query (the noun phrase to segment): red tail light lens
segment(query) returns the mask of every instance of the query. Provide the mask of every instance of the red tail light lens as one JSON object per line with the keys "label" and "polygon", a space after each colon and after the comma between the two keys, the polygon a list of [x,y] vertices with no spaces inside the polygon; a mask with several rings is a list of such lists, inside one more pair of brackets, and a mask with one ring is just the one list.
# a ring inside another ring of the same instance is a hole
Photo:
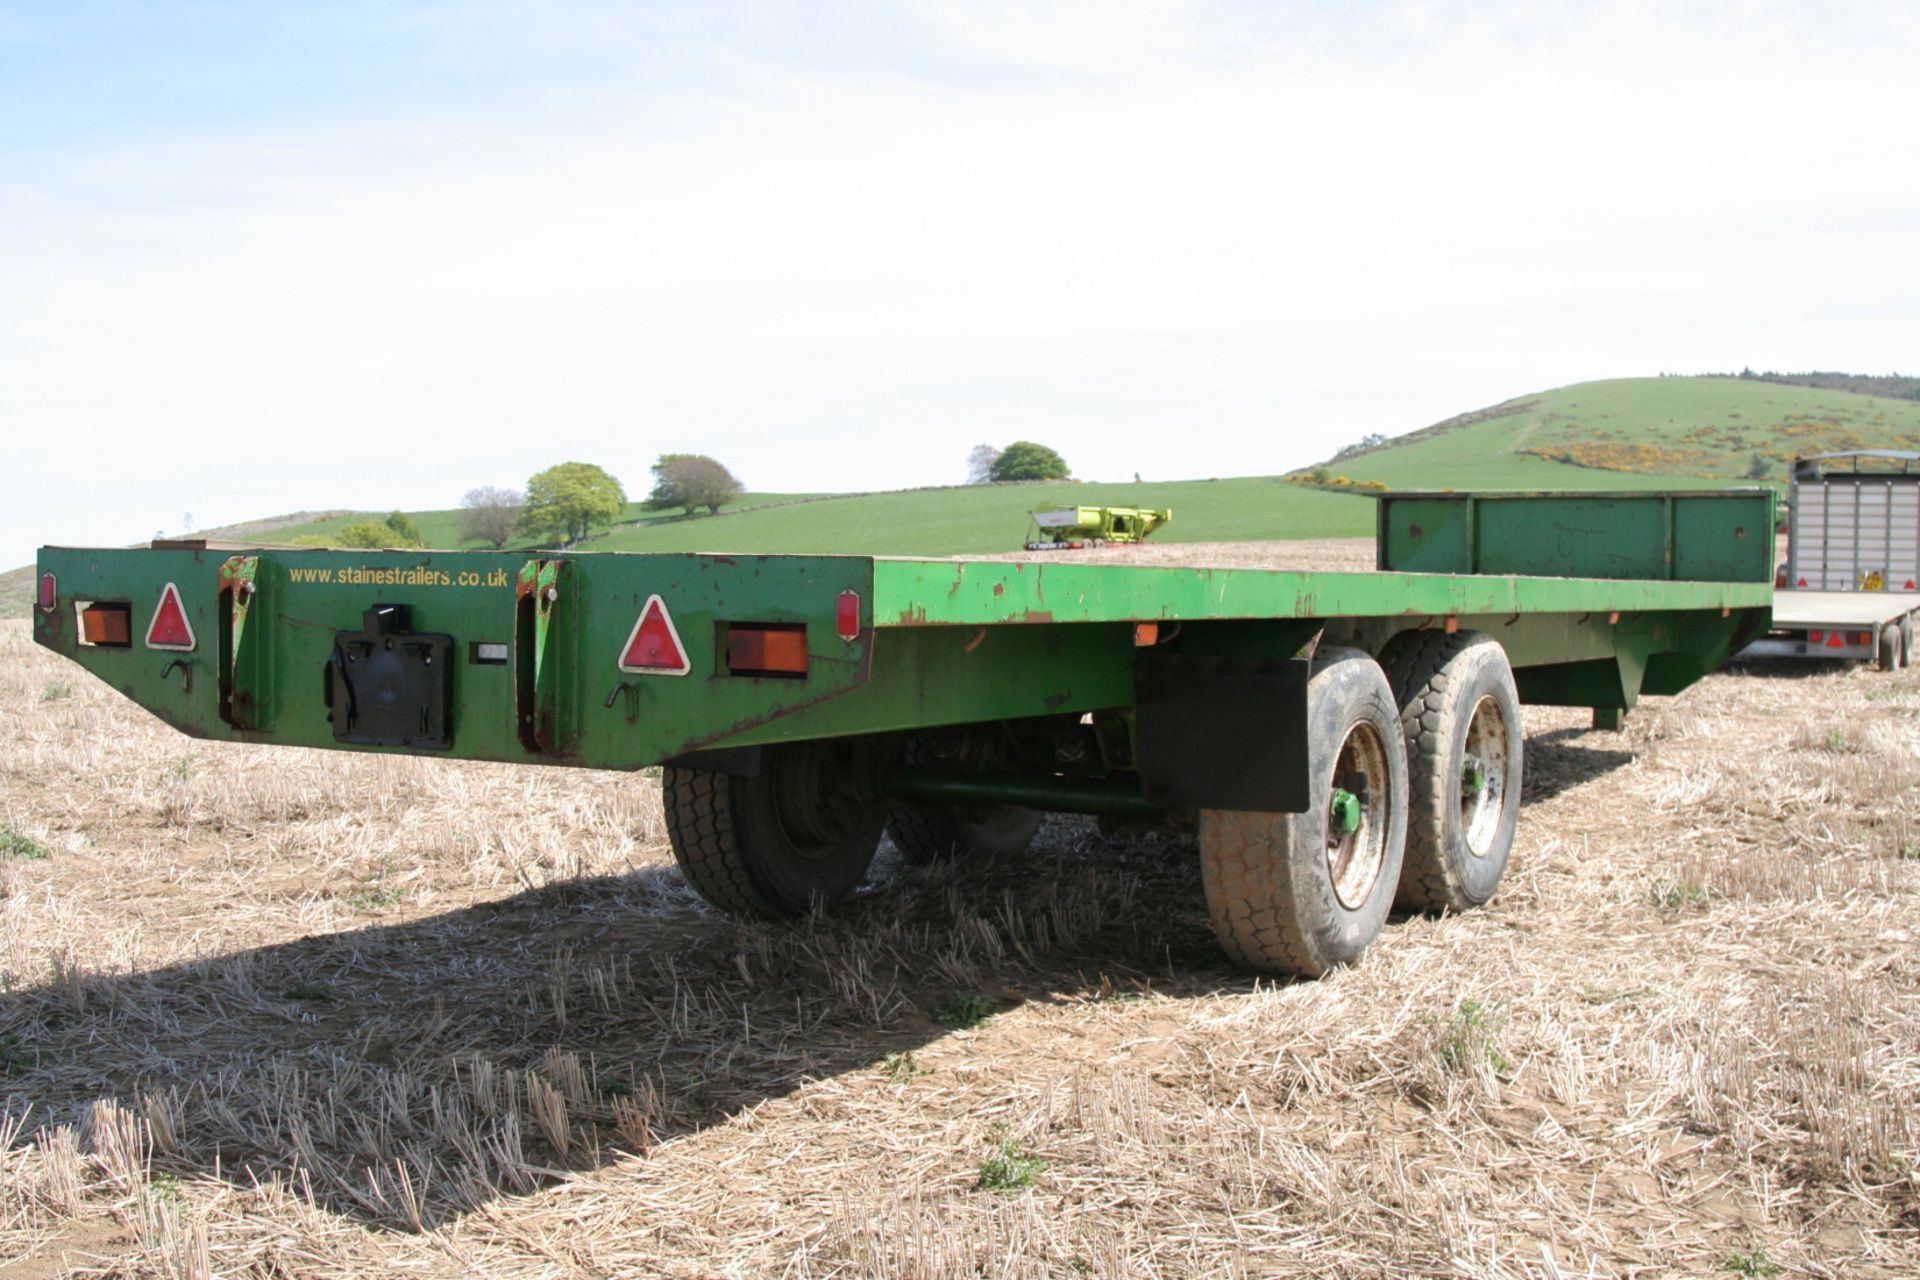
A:
{"label": "red tail light lens", "polygon": [[57,585],[55,575],[51,573],[45,573],[39,578],[37,606],[44,612],[53,612],[57,602]]}
{"label": "red tail light lens", "polygon": [[839,594],[836,605],[836,632],[842,640],[851,642],[857,639],[861,631],[860,616],[861,601],[857,591],[847,590]]}

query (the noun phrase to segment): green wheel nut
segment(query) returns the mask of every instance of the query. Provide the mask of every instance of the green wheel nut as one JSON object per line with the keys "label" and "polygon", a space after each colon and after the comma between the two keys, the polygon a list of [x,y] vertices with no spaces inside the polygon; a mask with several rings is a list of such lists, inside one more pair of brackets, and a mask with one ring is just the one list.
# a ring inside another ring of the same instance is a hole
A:
{"label": "green wheel nut", "polygon": [[1362,808],[1358,797],[1353,793],[1344,789],[1334,788],[1329,807],[1329,821],[1333,831],[1343,835],[1353,833],[1360,828],[1362,817]]}

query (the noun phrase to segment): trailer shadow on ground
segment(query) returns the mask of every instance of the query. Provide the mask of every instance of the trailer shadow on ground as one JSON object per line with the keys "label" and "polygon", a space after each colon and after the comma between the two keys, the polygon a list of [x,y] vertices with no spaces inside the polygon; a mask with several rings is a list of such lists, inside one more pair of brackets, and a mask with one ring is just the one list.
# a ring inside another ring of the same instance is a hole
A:
{"label": "trailer shadow on ground", "polygon": [[1523,805],[1542,801],[1594,780],[1633,761],[1636,753],[1622,746],[1608,745],[1620,742],[1619,735],[1577,727],[1569,727],[1535,733],[1526,737]]}
{"label": "trailer shadow on ground", "polygon": [[[0,1112],[32,1111],[20,1141],[71,1124],[88,1150],[115,1121],[152,1132],[151,1168],[182,1179],[221,1176],[240,1189],[273,1183],[369,1226],[415,1231],[722,1123],[819,1079],[865,1077],[885,1089],[926,1049],[961,1026],[1031,1001],[1091,1004],[1146,992],[1181,1000],[1272,985],[1228,966],[1211,937],[1192,837],[1101,835],[1088,819],[1050,819],[1033,851],[1021,857],[912,868],[884,849],[872,884],[833,913],[781,924],[734,923],[700,904],[671,866],[569,881],[452,909],[285,940],[142,972],[87,972],[55,963],[49,981],[0,995]],[[1634,758],[1566,729],[1529,738],[1527,800],[1555,795]]]}
{"label": "trailer shadow on ground", "polygon": [[49,983],[0,996],[0,1104],[13,1115],[32,1107],[28,1134],[71,1123],[87,1150],[121,1109],[153,1130],[152,1168],[182,1178],[223,1177],[242,1189],[271,1181],[369,1225],[413,1231],[727,1120],[817,1078],[868,1073],[884,1088],[910,1055],[965,1024],[1030,1001],[1095,1002],[1148,989],[1175,998],[1253,988],[1255,978],[1227,967],[1208,933],[1196,859],[1147,840],[1100,842],[1089,824],[1050,824],[1038,854],[969,866],[912,868],[883,853],[882,882],[830,915],[780,925],[734,924],[699,904],[672,868],[569,882],[437,914],[326,933],[144,972],[101,974],[58,969]]}

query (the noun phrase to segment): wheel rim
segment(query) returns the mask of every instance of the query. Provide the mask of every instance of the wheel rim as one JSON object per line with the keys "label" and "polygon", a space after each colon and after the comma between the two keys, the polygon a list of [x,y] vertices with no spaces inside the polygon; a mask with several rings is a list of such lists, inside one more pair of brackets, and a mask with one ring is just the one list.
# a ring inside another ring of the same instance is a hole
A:
{"label": "wheel rim", "polygon": [[1385,860],[1389,804],[1391,792],[1387,753],[1381,736],[1372,724],[1363,722],[1351,727],[1336,758],[1326,809],[1325,849],[1328,871],[1336,898],[1350,911],[1365,903],[1379,878]]}
{"label": "wheel rim", "polygon": [[774,813],[791,852],[808,862],[832,858],[869,815],[868,807],[853,791],[848,763],[839,757],[830,743],[811,741],[775,754]]}
{"label": "wheel rim", "polygon": [[1470,717],[1465,738],[1459,789],[1461,830],[1471,856],[1486,857],[1494,847],[1504,815],[1508,756],[1508,739],[1505,715],[1497,700],[1489,695],[1481,698]]}

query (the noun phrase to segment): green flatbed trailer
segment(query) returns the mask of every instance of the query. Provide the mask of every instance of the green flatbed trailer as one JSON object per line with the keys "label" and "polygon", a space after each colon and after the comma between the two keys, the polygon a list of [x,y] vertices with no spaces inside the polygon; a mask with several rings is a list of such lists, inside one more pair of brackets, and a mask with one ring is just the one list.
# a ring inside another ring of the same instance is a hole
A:
{"label": "green flatbed trailer", "polygon": [[1774,495],[1766,489],[1685,494],[1549,495],[1397,494],[1380,500],[1377,573],[1349,573],[864,557],[320,550],[170,541],[132,550],[42,548],[33,634],[187,735],[214,740],[616,769],[661,765],[669,829],[678,863],[704,898],[729,912],[782,917],[846,896],[860,883],[885,829],[909,860],[1024,849],[1044,810],[1196,826],[1210,913],[1226,951],[1252,968],[1314,975],[1359,956],[1393,906],[1460,910],[1486,901],[1507,865],[1521,789],[1521,702],[1588,707],[1609,726],[1642,695],[1678,693],[1768,628]]}

